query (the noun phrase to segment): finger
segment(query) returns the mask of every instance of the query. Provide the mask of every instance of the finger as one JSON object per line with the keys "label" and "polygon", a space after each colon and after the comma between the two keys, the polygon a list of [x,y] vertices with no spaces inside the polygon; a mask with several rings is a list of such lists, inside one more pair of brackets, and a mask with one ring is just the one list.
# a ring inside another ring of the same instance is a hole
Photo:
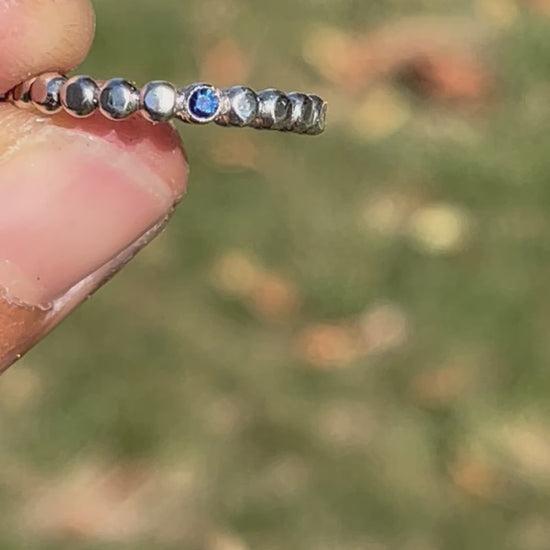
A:
{"label": "finger", "polygon": [[154,126],[136,117],[126,122],[111,123],[100,117],[77,121],[63,115],[43,120],[30,113],[0,104],[0,296],[0,369],[4,368],[35,343],[158,233],[184,192],[187,174],[187,166],[176,132],[167,124]]}
{"label": "finger", "polygon": [[0,92],[5,92],[29,76],[49,71],[67,71],[81,62],[87,54],[93,38],[94,26],[94,16],[89,0],[0,0]]}

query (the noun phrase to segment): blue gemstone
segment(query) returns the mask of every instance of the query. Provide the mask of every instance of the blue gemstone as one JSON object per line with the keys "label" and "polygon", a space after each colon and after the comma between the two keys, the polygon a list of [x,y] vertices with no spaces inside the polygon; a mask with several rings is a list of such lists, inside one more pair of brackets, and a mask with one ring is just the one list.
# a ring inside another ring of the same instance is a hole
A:
{"label": "blue gemstone", "polygon": [[189,110],[191,114],[198,119],[209,119],[217,114],[220,104],[220,100],[216,92],[212,88],[206,87],[202,87],[195,90],[191,95],[189,101]]}

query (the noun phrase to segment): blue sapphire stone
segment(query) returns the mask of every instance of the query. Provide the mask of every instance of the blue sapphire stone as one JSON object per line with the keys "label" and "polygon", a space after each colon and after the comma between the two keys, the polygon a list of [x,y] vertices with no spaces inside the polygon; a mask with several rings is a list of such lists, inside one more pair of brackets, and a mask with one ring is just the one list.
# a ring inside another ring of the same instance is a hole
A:
{"label": "blue sapphire stone", "polygon": [[205,120],[210,119],[215,116],[219,109],[220,104],[220,100],[215,90],[209,87],[199,87],[191,95],[189,99],[189,110],[192,116],[201,120]]}

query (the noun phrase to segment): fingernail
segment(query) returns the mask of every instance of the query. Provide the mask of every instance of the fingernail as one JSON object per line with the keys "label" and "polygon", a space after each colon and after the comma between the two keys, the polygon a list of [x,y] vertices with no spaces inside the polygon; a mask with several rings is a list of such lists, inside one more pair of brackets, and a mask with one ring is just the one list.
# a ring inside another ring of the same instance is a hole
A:
{"label": "fingernail", "polygon": [[46,307],[76,284],[114,257],[167,215],[176,199],[170,186],[148,166],[136,160],[136,156],[121,149],[114,154],[111,146],[101,140],[83,135],[72,135],[54,128],[46,128],[36,137],[30,137],[0,165],[0,284],[8,300],[28,305]]}

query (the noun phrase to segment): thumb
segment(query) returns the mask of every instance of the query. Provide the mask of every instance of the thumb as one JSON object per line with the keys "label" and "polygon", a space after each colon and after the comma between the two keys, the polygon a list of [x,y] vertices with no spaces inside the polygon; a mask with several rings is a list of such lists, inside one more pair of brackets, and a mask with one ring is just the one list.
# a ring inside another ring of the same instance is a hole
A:
{"label": "thumb", "polygon": [[[80,121],[60,114],[48,120],[0,102],[0,371],[9,365],[49,331],[158,233],[184,192],[187,176],[187,166],[177,133],[167,124],[154,126],[136,117],[125,122],[112,123],[98,116]],[[93,12],[89,0],[0,0],[0,94],[31,75],[47,71],[66,70],[79,63],[86,54],[93,37]]]}
{"label": "thumb", "polygon": [[177,135],[169,125],[153,126],[139,119],[112,124],[98,117],[79,122],[60,116],[46,121],[4,105],[0,107],[0,369],[7,366],[28,349],[114,273],[161,230],[184,191],[187,167]]}

